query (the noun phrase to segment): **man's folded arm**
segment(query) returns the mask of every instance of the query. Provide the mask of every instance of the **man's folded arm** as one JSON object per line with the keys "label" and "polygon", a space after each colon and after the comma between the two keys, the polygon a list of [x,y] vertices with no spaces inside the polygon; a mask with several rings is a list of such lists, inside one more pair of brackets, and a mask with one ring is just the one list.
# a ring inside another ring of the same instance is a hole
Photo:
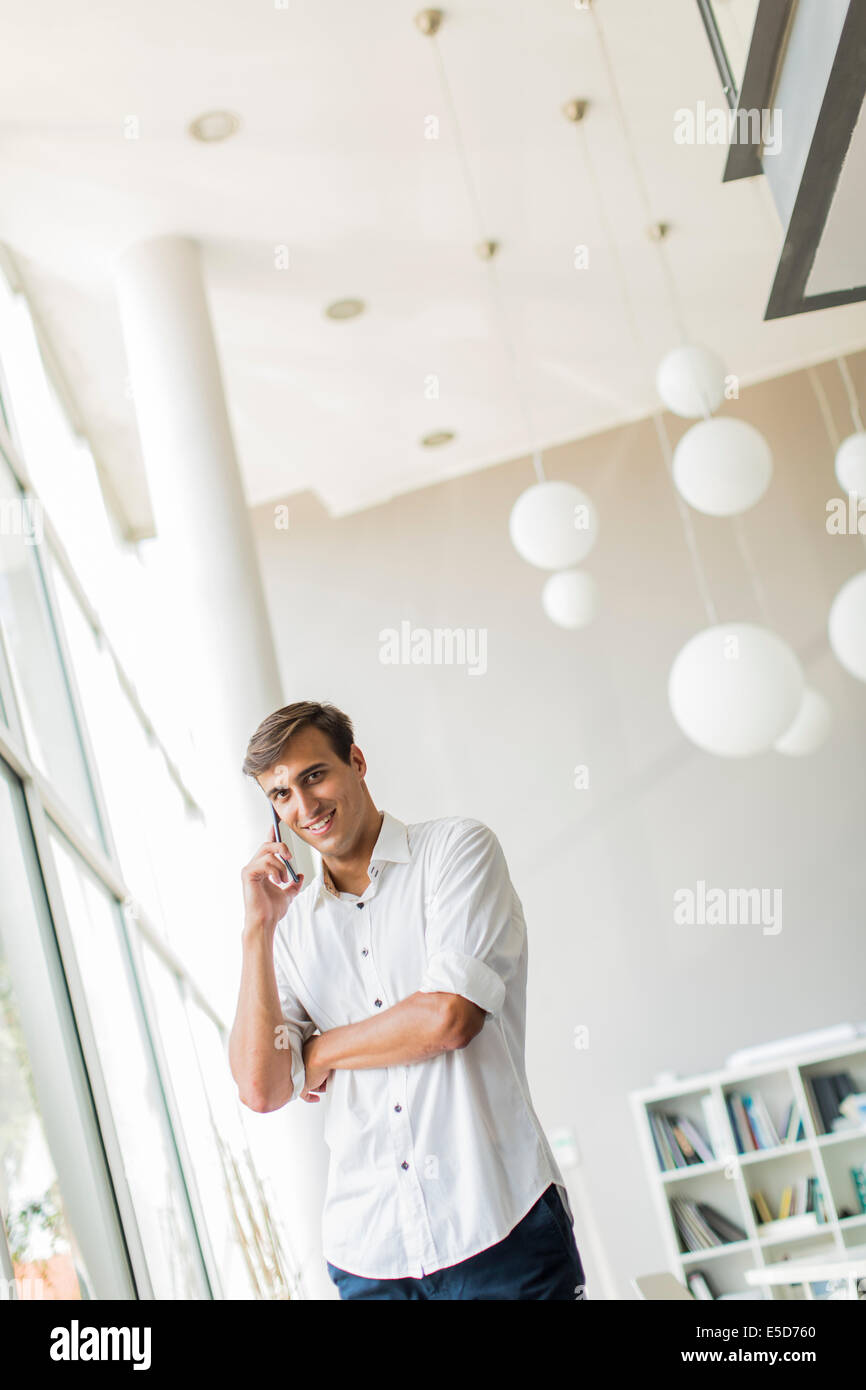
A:
{"label": "man's folded arm", "polygon": [[358,1069],[421,1062],[442,1052],[467,1046],[482,1028],[486,1019],[501,1015],[508,983],[523,949],[524,932],[521,919],[514,914],[513,890],[501,847],[495,834],[485,825],[472,819],[458,821],[444,843],[439,873],[426,923],[427,965],[416,993],[362,1022],[327,1031],[311,1043],[317,1067]]}

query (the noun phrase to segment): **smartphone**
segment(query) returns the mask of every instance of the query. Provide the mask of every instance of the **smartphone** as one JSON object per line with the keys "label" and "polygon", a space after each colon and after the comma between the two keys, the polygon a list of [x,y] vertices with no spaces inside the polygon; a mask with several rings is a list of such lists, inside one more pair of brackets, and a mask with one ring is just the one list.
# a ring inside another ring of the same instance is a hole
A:
{"label": "smartphone", "polygon": [[[281,831],[281,822],[276,810],[275,806],[271,803],[272,812],[276,834],[277,841],[282,844]],[[295,883],[299,882],[299,876],[295,871],[290,860],[284,860]]]}

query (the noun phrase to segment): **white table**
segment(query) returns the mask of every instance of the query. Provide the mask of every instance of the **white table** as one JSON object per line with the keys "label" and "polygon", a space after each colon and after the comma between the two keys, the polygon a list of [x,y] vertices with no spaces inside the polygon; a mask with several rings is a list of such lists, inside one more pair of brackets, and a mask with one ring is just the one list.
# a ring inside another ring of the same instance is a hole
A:
{"label": "white table", "polygon": [[744,1275],[747,1284],[754,1286],[773,1286],[803,1284],[807,1298],[812,1296],[808,1286],[811,1282],[846,1278],[848,1282],[848,1298],[857,1299],[857,1280],[866,1277],[866,1246],[852,1247],[843,1254],[837,1252],[792,1260],[784,1260],[761,1268],[745,1270]]}

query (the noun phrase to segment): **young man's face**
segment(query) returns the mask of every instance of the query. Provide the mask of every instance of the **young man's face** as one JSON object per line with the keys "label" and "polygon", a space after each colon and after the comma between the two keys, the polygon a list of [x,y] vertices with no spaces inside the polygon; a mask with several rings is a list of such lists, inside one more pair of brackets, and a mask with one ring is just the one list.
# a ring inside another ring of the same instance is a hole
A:
{"label": "young man's face", "polygon": [[[258,776],[257,780],[276,808],[278,816],[303,840],[313,845],[325,855],[337,858],[351,851],[361,829],[364,805],[363,781],[366,765],[360,750],[353,744],[350,764],[343,763],[334,751],[327,734],[314,726],[306,726],[291,737],[278,763]],[[318,822],[328,822],[320,829]]]}

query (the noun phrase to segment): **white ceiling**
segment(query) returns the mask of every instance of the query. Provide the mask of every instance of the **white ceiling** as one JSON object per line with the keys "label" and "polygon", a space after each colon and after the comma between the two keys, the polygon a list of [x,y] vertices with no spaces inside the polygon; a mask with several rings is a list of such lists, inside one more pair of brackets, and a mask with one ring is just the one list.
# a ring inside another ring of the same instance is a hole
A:
{"label": "white ceiling", "polygon": [[[335,517],[425,484],[524,454],[530,444],[513,370],[489,296],[489,270],[472,251],[478,236],[429,42],[414,27],[415,0],[240,3],[235,0],[32,1],[23,7],[4,0],[4,79],[0,92],[0,237],[13,252],[132,525],[148,531],[151,520],[125,369],[112,277],[117,255],[138,238],[174,232],[202,240],[215,326],[248,497],[254,505],[310,488]],[[655,407],[652,364],[679,338],[590,15],[571,0],[483,0],[452,7],[438,41],[463,129],[487,235],[502,243],[495,271],[539,445],[550,445],[611,427]],[[866,304],[765,323],[762,318],[781,244],[781,230],[762,178],[721,185],[725,149],[674,143],[675,110],[724,103],[696,4],[689,0],[595,0],[655,217],[672,225],[669,249],[689,335],[716,348],[745,385],[866,344]],[[216,107],[238,112],[241,132],[223,145],[200,145],[185,133],[190,118]],[[560,113],[571,96],[590,100],[584,133],[603,193],[601,208],[576,129]],[[361,296],[370,307],[361,319],[333,324],[321,312],[330,300]],[[456,441],[434,452],[419,447],[422,434],[454,429]],[[636,343],[616,276],[621,262],[642,341]],[[577,244],[589,246],[589,268],[573,268]],[[423,138],[429,115],[440,117],[440,139]],[[288,246],[289,269],[274,268],[278,246]],[[439,379],[438,401],[424,394],[431,374]],[[139,139],[124,138],[130,116],[139,122]]]}

